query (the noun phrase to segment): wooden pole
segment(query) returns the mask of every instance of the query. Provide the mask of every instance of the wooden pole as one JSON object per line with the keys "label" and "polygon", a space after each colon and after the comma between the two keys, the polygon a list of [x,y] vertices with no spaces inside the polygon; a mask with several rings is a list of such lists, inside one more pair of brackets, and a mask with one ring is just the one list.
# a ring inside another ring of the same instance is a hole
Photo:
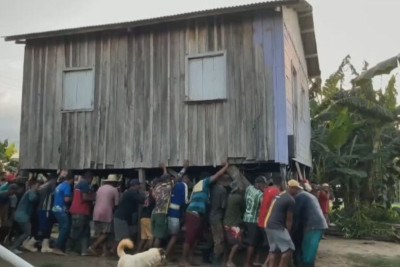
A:
{"label": "wooden pole", "polygon": [[0,258],[12,264],[13,266],[18,267],[34,267],[34,266],[24,260],[7,249],[1,245],[0,246]]}

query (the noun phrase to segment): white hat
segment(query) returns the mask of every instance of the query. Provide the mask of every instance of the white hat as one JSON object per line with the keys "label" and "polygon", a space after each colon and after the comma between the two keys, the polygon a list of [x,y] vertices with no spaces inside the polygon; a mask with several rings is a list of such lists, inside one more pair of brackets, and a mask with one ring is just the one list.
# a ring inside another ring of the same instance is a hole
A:
{"label": "white hat", "polygon": [[115,174],[112,174],[108,175],[107,179],[103,181],[103,183],[106,182],[119,182],[119,179],[117,175]]}

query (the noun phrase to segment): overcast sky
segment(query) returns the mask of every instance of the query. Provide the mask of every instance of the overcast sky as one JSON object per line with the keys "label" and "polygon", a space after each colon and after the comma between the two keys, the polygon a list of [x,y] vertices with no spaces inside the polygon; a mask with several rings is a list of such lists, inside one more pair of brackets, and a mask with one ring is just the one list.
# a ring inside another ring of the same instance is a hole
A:
{"label": "overcast sky", "polygon": [[[323,78],[335,71],[343,57],[350,53],[356,66],[360,66],[365,59],[371,65],[400,53],[400,40],[398,15],[400,10],[400,0],[308,0],[314,6],[314,17],[320,64]],[[119,22],[205,9],[219,7],[258,2],[263,1],[251,0],[151,0],[51,0],[0,0],[0,36],[10,35],[56,29],[114,22]],[[0,39],[0,140],[7,138],[11,141],[18,143],[19,137],[21,94],[22,86],[23,45],[17,45]]]}

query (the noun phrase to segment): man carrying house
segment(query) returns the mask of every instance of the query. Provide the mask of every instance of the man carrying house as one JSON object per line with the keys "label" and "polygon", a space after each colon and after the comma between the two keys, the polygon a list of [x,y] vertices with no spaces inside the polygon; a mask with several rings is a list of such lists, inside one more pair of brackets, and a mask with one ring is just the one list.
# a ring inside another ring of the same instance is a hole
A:
{"label": "man carrying house", "polygon": [[189,202],[188,195],[188,183],[190,182],[189,178],[185,173],[189,165],[189,161],[185,160],[183,169],[179,173],[172,191],[170,205],[169,203],[168,218],[168,231],[171,236],[166,251],[167,258],[171,254],[176,242],[178,238],[178,233],[180,232],[183,209]]}
{"label": "man carrying house", "polygon": [[86,172],[75,187],[73,194],[73,198],[70,210],[72,217],[71,242],[71,246],[78,246],[78,253],[85,256],[90,240],[90,225],[92,210],[92,204],[95,199],[95,194],[91,190],[91,185],[93,178],[93,174],[90,172]]}
{"label": "man carrying house", "polygon": [[253,266],[253,258],[255,250],[263,243],[263,235],[262,231],[258,226],[258,220],[263,193],[264,189],[267,185],[267,180],[264,176],[260,176],[255,179],[255,184],[247,187],[245,194],[245,198],[246,208],[243,219],[245,226],[245,242],[248,246],[245,266],[248,267]]}
{"label": "man carrying house", "polygon": [[66,244],[68,240],[70,232],[71,226],[71,221],[69,213],[69,208],[72,198],[72,192],[71,187],[74,182],[74,177],[72,173],[68,171],[68,174],[64,177],[63,182],[58,185],[55,190],[54,201],[52,210],[55,217],[58,223],[59,231],[59,235],[57,240],[56,245],[52,252],[59,255],[65,255]]}
{"label": "man carrying house", "polygon": [[[129,182],[129,187],[123,194],[114,215],[114,228],[115,240],[117,243],[126,238],[131,238],[131,234],[130,227],[132,225],[137,226],[138,222],[132,220],[133,214],[137,212],[139,205],[144,204],[145,194],[141,190],[141,184],[138,179],[131,179]],[[114,250],[115,252],[116,245]]]}
{"label": "man carrying house", "polygon": [[298,182],[294,180],[290,180],[288,183],[289,188],[289,192],[285,191],[276,196],[271,205],[266,217],[266,232],[270,249],[269,248],[268,265],[270,267],[274,267],[278,265],[281,267],[288,267],[292,257],[292,252],[295,252],[295,247],[289,234],[292,228],[293,218],[293,212],[295,203],[294,199],[290,193],[290,188],[301,188]]}
{"label": "man carrying house", "polygon": [[183,251],[180,266],[189,266],[189,260],[188,258],[201,236],[203,229],[203,225],[204,217],[206,214],[206,206],[209,201],[210,185],[213,183],[225,173],[229,166],[230,165],[226,162],[223,167],[216,173],[210,177],[201,180],[194,186],[190,202],[188,207],[186,211],[185,222],[186,233],[185,234],[185,241],[183,247]]}
{"label": "man carrying house", "polygon": [[313,195],[303,190],[297,186],[290,186],[289,189],[290,194],[295,197],[295,203],[293,217],[293,230],[292,232],[293,240],[296,246],[295,260],[297,265],[295,266],[308,267],[314,267],[319,244],[324,232],[328,227],[317,198]]}
{"label": "man carrying house", "polygon": [[96,239],[94,243],[88,248],[88,252],[93,255],[97,254],[97,249],[100,245],[103,251],[102,252],[103,255],[107,255],[107,238],[111,235],[112,229],[113,213],[119,202],[119,193],[117,188],[116,188],[119,183],[118,177],[114,174],[110,174],[104,182],[103,180],[103,185],[97,190],[96,195],[96,199],[93,214],[94,227]]}
{"label": "man carrying house", "polygon": [[213,266],[219,266],[222,264],[224,251],[224,232],[223,221],[227,203],[228,194],[226,188],[231,184],[232,180],[230,176],[225,174],[211,187],[210,200],[210,206],[209,221],[211,229],[213,240],[214,247],[213,250]]}

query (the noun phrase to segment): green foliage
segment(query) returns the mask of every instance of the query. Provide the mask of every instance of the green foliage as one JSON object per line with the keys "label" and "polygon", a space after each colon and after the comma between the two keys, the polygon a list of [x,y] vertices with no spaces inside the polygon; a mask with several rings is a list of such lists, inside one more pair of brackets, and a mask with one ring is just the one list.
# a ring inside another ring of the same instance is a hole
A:
{"label": "green foliage", "polygon": [[395,210],[387,210],[382,207],[374,206],[360,205],[357,210],[356,210],[350,215],[343,209],[332,212],[332,220],[342,233],[343,232],[346,238],[374,238],[381,237],[396,240],[398,236],[395,228],[388,223],[400,223],[400,216]]}
{"label": "green foliage", "polygon": [[8,140],[6,140],[2,142],[0,140],[0,171],[9,170],[16,171],[18,166],[18,163],[12,160],[12,156],[16,153],[18,152],[15,144],[10,144],[9,145]]}
{"label": "green foliage", "polygon": [[395,185],[400,182],[400,137],[399,124],[400,106],[396,106],[396,98],[395,77],[392,76],[384,92],[375,89],[371,79],[364,79],[362,83],[356,86],[354,82],[352,88],[344,89],[343,84],[345,80],[354,80],[359,74],[351,63],[350,57],[348,55],[342,62],[336,72],[331,75],[320,89],[316,88],[318,83],[314,84],[310,100],[312,133],[311,146],[313,157],[313,180],[317,182],[328,182],[341,185],[339,197],[343,197],[346,210],[354,210],[358,204],[363,202],[372,203],[378,203],[389,208],[396,195]]}

